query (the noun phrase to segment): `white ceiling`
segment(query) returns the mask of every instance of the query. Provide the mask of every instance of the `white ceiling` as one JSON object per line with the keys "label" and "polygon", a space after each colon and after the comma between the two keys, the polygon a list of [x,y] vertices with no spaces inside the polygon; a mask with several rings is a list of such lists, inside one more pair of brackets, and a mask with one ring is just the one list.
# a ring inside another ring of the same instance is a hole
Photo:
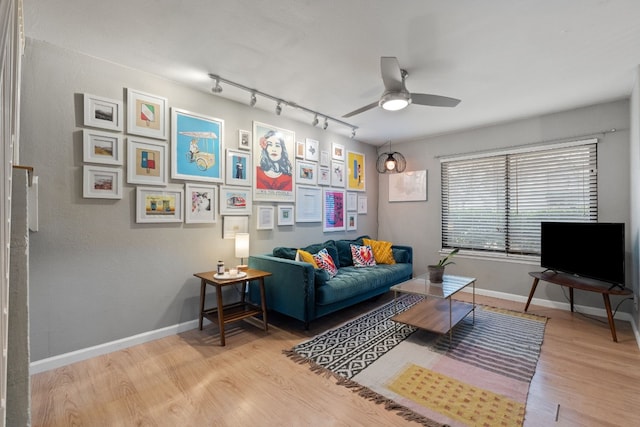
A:
{"label": "white ceiling", "polygon": [[[396,56],[408,73],[407,90],[459,98],[463,101],[456,108],[441,108],[412,105],[400,112],[388,112],[377,108],[343,121],[358,127],[356,139],[376,145],[407,140],[629,97],[634,79],[634,71],[640,63],[640,0],[325,0],[24,0],[25,36],[170,78],[209,93],[213,82],[207,77],[209,72],[341,120],[342,115],[377,100],[383,91],[379,61],[380,56]],[[249,94],[223,84],[223,96],[248,103]],[[285,108],[281,114],[311,122],[312,116]],[[350,136],[350,129],[329,121],[329,130]],[[274,111],[275,102],[259,97],[257,107]]]}

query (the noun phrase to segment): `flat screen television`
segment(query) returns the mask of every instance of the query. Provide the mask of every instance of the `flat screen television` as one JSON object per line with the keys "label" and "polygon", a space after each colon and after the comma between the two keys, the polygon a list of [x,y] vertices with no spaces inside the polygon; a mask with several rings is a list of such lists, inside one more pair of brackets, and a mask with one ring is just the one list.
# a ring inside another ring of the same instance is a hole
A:
{"label": "flat screen television", "polygon": [[541,222],[541,266],[546,269],[599,280],[610,283],[625,286],[625,234],[624,223],[553,222]]}

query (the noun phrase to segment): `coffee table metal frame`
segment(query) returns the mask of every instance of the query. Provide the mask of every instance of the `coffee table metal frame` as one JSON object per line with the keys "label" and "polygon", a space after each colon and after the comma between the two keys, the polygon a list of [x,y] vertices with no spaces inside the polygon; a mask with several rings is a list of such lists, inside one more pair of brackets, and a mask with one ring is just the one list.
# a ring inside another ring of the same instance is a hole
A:
{"label": "coffee table metal frame", "polygon": [[[475,325],[475,278],[450,275],[444,275],[442,283],[433,283],[429,281],[428,274],[424,274],[393,286],[389,289],[394,290],[394,306],[396,314],[391,320],[442,334],[449,333],[449,340],[451,345],[453,327],[471,312],[473,317],[472,321]],[[424,296],[426,299],[405,311],[400,313],[397,312],[396,300],[399,293],[404,293]],[[454,300],[450,297],[470,285],[473,287],[472,296],[472,303],[468,303]]]}

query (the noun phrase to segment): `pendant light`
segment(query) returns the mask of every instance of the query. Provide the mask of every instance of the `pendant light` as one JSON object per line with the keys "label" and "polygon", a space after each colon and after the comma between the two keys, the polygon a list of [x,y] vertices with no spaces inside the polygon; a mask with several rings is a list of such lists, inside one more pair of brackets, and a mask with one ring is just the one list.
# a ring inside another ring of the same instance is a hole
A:
{"label": "pendant light", "polygon": [[389,140],[389,151],[384,153],[380,154],[377,160],[377,169],[378,173],[399,173],[403,172],[406,168],[406,161],[403,155],[398,152],[391,152],[391,143]]}

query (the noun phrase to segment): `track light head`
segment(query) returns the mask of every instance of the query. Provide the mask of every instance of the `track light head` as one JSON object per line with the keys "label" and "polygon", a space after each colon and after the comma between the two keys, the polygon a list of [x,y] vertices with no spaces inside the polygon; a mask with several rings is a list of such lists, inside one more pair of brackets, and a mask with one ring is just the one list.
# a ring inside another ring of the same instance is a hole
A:
{"label": "track light head", "polygon": [[220,82],[219,78],[215,78],[215,85],[211,90],[212,92],[217,94],[222,92],[223,90],[221,86],[220,87]]}
{"label": "track light head", "polygon": [[318,116],[316,113],[312,122],[312,126],[317,126],[319,122],[318,117]]}
{"label": "track light head", "polygon": [[281,102],[278,102],[275,110],[276,114],[276,115],[280,115],[282,111],[282,107]]}
{"label": "track light head", "polygon": [[328,118],[325,117],[325,118],[322,128],[323,126],[323,130],[326,130],[327,129],[329,124],[328,122]]}
{"label": "track light head", "polygon": [[354,128],[352,128],[351,137],[351,139],[354,139],[356,135],[356,129]]}
{"label": "track light head", "polygon": [[257,93],[253,92],[251,94],[249,106],[253,107],[255,106],[257,101],[256,94]]}

